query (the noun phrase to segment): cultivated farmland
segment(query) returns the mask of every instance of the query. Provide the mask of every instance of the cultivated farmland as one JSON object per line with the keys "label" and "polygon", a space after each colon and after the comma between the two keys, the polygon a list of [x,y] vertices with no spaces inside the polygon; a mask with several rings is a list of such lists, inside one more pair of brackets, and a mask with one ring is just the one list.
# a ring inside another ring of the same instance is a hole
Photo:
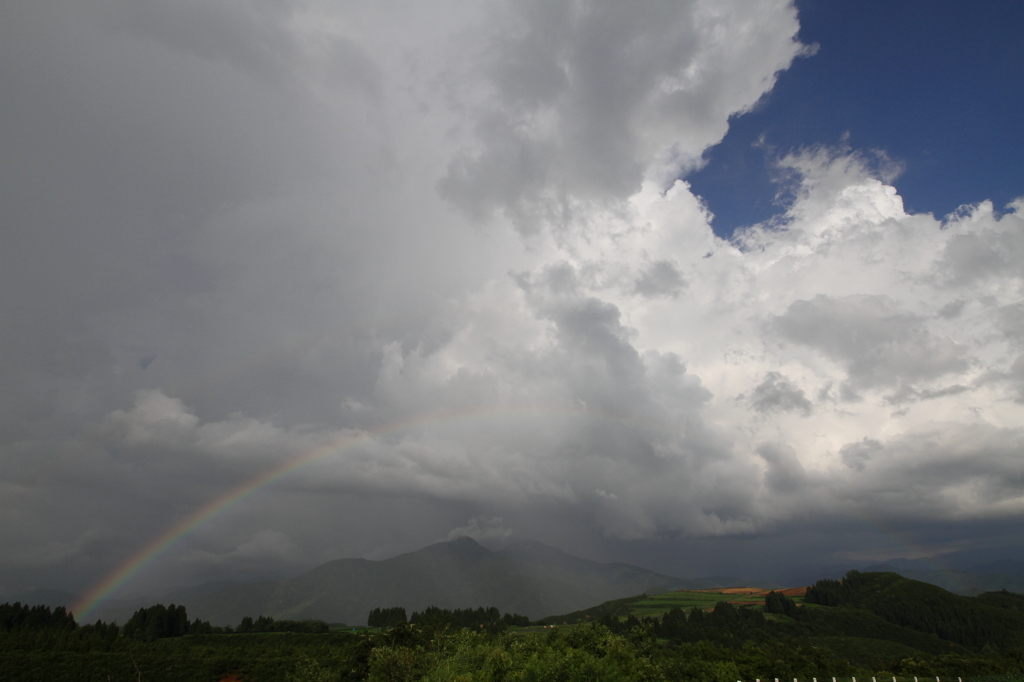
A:
{"label": "cultivated farmland", "polygon": [[[725,601],[730,602],[736,606],[764,606],[764,599],[770,590],[755,588],[723,588],[704,590],[684,590],[645,596],[631,605],[630,614],[638,617],[647,616],[659,616],[676,607],[687,611],[695,607],[704,610],[711,610],[718,602]],[[806,587],[776,590],[798,603],[802,603]]]}

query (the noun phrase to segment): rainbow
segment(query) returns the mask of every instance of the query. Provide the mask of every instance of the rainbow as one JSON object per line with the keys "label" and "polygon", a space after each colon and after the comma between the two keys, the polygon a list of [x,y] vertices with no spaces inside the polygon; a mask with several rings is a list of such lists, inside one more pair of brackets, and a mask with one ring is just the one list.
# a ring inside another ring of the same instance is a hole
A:
{"label": "rainbow", "polygon": [[433,424],[445,423],[492,414],[532,414],[595,417],[617,421],[628,421],[620,417],[581,408],[576,409],[502,406],[497,408],[479,408],[455,412],[438,412],[391,424],[374,430],[348,433],[284,462],[228,491],[165,529],[161,534],[137,551],[86,592],[71,608],[80,622],[86,622],[97,607],[163,554],[197,528],[236,504],[266,488],[296,470],[329,456],[387,435]]}
{"label": "rainbow", "polygon": [[[437,412],[390,424],[373,430],[349,432],[269,469],[265,472],[238,485],[165,529],[162,533],[138,550],[87,591],[70,609],[83,624],[100,605],[162,555],[199,527],[240,502],[266,488],[300,468],[364,443],[392,434],[434,424],[446,423],[488,415],[531,414],[547,416],[579,417],[624,423],[648,429],[661,430],[652,424],[638,424],[636,420],[584,408],[506,406],[470,409],[457,412],[451,411]],[[913,541],[879,518],[861,518],[870,526],[896,541],[897,545],[911,550],[916,554],[924,554]],[[932,557],[928,562],[934,569],[953,575],[949,568],[942,565]]]}
{"label": "rainbow", "polygon": [[266,487],[295,470],[334,452],[341,451],[372,438],[373,434],[367,433],[357,436],[333,441],[327,445],[312,450],[243,483],[176,522],[135,553],[93,587],[72,607],[72,611],[82,623],[106,599],[165,552],[198,527],[240,501]]}

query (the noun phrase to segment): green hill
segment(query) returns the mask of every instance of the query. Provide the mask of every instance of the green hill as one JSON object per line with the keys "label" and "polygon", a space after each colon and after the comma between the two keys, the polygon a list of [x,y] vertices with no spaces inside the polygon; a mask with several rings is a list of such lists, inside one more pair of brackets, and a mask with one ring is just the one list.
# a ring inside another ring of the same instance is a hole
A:
{"label": "green hill", "polygon": [[966,598],[930,584],[911,580],[894,573],[860,573],[852,570],[843,580],[823,580],[810,587],[791,617],[768,612],[749,595],[683,591],[614,600],[565,614],[543,618],[543,623],[555,624],[599,621],[623,632],[647,622],[662,639],[681,643],[708,640],[733,648],[745,642],[789,642],[806,648],[828,650],[837,658],[868,669],[882,670],[899,661],[936,656],[975,656],[986,650],[1019,651],[1024,642],[1024,596],[1004,591]]}
{"label": "green hill", "polygon": [[[891,624],[934,636],[941,640],[970,647],[981,647],[987,644],[1003,648],[1024,645],[1024,612],[1006,608],[998,602],[998,597],[989,596],[974,598],[960,596],[934,585],[906,578],[895,573],[860,573],[852,570],[842,581],[824,580],[808,589],[804,602],[848,609],[862,609]],[[1005,603],[1020,604],[1014,597],[1006,596]]]}

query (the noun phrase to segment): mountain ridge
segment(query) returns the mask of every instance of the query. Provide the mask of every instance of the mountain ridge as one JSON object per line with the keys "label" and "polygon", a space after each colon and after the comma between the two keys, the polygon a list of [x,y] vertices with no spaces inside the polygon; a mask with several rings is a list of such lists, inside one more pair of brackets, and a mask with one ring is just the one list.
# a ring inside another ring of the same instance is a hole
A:
{"label": "mountain ridge", "polygon": [[371,608],[401,606],[411,613],[432,605],[444,608],[473,608],[492,605],[505,612],[519,613],[534,619],[553,613],[565,612],[610,599],[638,594],[648,590],[659,591],[690,588],[692,582],[622,563],[599,563],[577,557],[539,543],[520,543],[498,551],[489,550],[470,538],[466,537],[435,544],[385,560],[347,559],[332,560],[289,579],[239,585],[182,600],[191,615],[215,624],[234,625],[244,616],[265,615],[281,619],[317,618],[331,622],[363,624]]}

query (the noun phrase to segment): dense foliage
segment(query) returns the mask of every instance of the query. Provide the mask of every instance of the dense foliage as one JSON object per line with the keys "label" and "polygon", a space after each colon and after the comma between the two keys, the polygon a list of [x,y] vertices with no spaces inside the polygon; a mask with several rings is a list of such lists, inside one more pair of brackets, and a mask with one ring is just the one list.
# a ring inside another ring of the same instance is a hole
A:
{"label": "dense foliage", "polygon": [[904,578],[894,573],[863,573],[851,570],[842,581],[820,581],[807,590],[805,603],[864,609],[890,623],[924,633],[933,634],[940,639],[970,647],[994,646],[1003,648],[1024,645],[1024,614],[1006,606],[1020,605],[1022,600],[1003,594],[1002,599],[988,595],[973,599],[958,596],[936,586]]}
{"label": "dense foliage", "polygon": [[765,612],[776,614],[782,614],[794,618],[798,618],[801,612],[794,601],[783,594],[775,591],[770,591],[765,598]]}
{"label": "dense foliage", "polygon": [[324,633],[329,632],[330,628],[326,622],[319,620],[275,620],[270,617],[261,615],[256,619],[246,616],[235,629],[235,633],[264,633],[279,632],[306,633]]}
{"label": "dense foliage", "polygon": [[429,631],[435,631],[447,628],[465,628],[494,634],[504,631],[510,626],[527,626],[530,622],[527,617],[516,614],[507,613],[502,615],[496,607],[469,609],[459,609],[449,610],[431,606],[421,612],[413,612],[409,622]]}
{"label": "dense foliage", "polygon": [[150,641],[162,638],[183,636],[188,634],[190,625],[185,607],[172,604],[168,607],[159,604],[146,608],[139,608],[122,628],[122,632],[125,636]]}
{"label": "dense foliage", "polygon": [[[850,574],[841,581],[822,581],[811,588],[803,606],[779,593],[770,593],[763,609],[721,601],[708,611],[673,609],[659,617],[616,616],[624,601],[591,609],[598,621],[566,626],[526,626],[525,618],[490,608],[448,610],[431,607],[404,621],[405,609],[374,609],[370,619],[391,620],[377,630],[331,631],[320,621],[276,621],[264,616],[243,619],[237,628],[210,628],[209,623],[188,620],[183,607],[157,605],[138,611],[123,628],[100,622],[80,627],[63,608],[0,604],[0,680],[119,680],[218,681],[229,675],[247,682],[273,681],[422,680],[499,681],[627,680],[725,682],[780,679],[791,680],[871,678],[909,682],[915,677],[970,682],[1024,682],[1024,621],[1024,596],[1000,591],[968,600],[891,574]],[[1003,630],[991,635],[993,622]]]}
{"label": "dense foliage", "polygon": [[66,631],[76,629],[78,626],[72,615],[61,606],[52,611],[48,606],[39,605],[33,606],[24,605],[19,602],[13,604],[7,603],[0,605],[0,632],[6,633],[28,631]]}
{"label": "dense foliage", "polygon": [[391,627],[408,622],[406,610],[404,607],[390,607],[388,608],[376,608],[370,611],[367,621],[368,627]]}

